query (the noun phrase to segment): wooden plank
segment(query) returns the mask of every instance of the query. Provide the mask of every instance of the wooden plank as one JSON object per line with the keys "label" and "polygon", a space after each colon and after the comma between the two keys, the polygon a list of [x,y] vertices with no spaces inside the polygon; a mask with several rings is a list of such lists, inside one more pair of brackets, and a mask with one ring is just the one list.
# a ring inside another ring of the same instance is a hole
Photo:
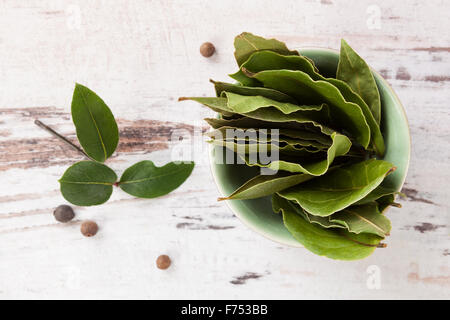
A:
{"label": "wooden plank", "polygon": [[[274,298],[450,298],[448,195],[450,191],[450,110],[448,104],[450,93],[450,32],[447,26],[448,1],[386,1],[382,2],[323,0],[288,1],[250,0],[237,5],[231,1],[113,1],[115,3],[66,1],[11,1],[0,2],[0,166],[0,298]],[[411,166],[403,192],[407,195],[402,209],[393,208],[387,213],[394,226],[386,248],[363,261],[349,263],[327,260],[300,249],[284,247],[268,240],[245,227],[223,203],[215,202],[219,194],[210,173],[207,146],[197,141],[195,154],[196,168],[188,181],[170,195],[153,200],[135,199],[117,189],[108,203],[98,207],[76,208],[76,219],[68,224],[59,224],[52,217],[52,209],[65,201],[59,193],[57,180],[68,165],[83,158],[32,123],[37,118],[74,140],[75,134],[70,118],[70,101],[75,81],[87,85],[104,98],[118,119],[121,142],[109,164],[120,173],[132,163],[146,159],[162,164],[169,160],[180,143],[170,138],[179,130],[191,136],[206,129],[201,119],[212,113],[192,102],[177,103],[178,96],[210,95],[214,92],[207,79],[228,80],[226,75],[236,69],[233,59],[232,38],[244,30],[286,41],[291,48],[310,46],[338,48],[342,36],[378,71],[389,81],[404,104],[409,119],[413,144]],[[84,239],[79,232],[80,220],[96,219],[100,227],[100,233],[91,239]],[[155,268],[156,256],[164,253],[172,257],[173,266],[165,272]],[[218,51],[207,60],[199,54],[199,45],[205,41],[212,41]],[[367,284],[373,272],[379,272],[381,282],[378,290]]]}

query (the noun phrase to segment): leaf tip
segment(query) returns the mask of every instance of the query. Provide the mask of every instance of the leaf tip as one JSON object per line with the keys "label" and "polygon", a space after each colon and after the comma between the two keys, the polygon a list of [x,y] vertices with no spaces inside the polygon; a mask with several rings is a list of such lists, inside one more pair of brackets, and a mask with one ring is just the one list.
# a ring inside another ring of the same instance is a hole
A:
{"label": "leaf tip", "polygon": [[178,99],[179,103],[181,101],[189,100],[189,98],[187,97],[179,97]]}
{"label": "leaf tip", "polygon": [[218,201],[222,201],[231,199],[228,197],[220,197],[216,200]]}
{"label": "leaf tip", "polygon": [[379,243],[377,246],[377,248],[386,248],[387,246],[387,244],[385,243]]}

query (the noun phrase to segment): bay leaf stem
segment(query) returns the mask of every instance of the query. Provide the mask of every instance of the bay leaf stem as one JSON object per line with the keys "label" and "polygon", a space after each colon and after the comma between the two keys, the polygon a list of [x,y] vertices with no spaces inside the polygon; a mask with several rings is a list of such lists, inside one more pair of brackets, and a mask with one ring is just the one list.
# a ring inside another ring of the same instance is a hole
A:
{"label": "bay leaf stem", "polygon": [[36,125],[52,134],[52,135],[56,137],[62,141],[69,145],[74,149],[80,153],[85,157],[91,160],[92,160],[82,149],[73,143],[65,137],[60,134],[39,120],[37,118],[34,122]]}

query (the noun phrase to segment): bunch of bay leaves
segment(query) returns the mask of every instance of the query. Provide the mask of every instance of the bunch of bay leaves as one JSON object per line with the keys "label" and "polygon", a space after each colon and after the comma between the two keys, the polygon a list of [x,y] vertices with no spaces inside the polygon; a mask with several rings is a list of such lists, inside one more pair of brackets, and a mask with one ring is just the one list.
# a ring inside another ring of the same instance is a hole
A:
{"label": "bunch of bay leaves", "polygon": [[[297,241],[314,253],[335,259],[348,260],[360,259],[368,256],[378,247],[386,246],[380,241],[390,234],[391,224],[383,212],[391,205],[398,205],[394,201],[397,190],[383,182],[386,176],[395,170],[394,164],[381,160],[385,152],[384,140],[380,129],[381,109],[380,94],[368,64],[342,39],[339,61],[335,78],[323,76],[312,60],[294,50],[288,49],[284,43],[273,39],[267,39],[248,33],[242,33],[235,38],[235,57],[240,70],[230,75],[238,83],[213,82],[217,97],[201,97],[179,98],[194,100],[217,112],[219,117],[205,119],[214,130],[207,134],[212,138],[211,143],[231,150],[248,165],[271,169],[273,174],[262,174],[250,179],[229,196],[218,200],[238,200],[253,199],[271,195],[274,212],[282,215],[284,225]],[[265,140],[246,137],[231,136],[224,134],[229,131],[250,130],[267,133],[269,129],[277,129],[277,135],[266,135]],[[278,152],[278,159],[267,162],[248,160],[262,148]]]}

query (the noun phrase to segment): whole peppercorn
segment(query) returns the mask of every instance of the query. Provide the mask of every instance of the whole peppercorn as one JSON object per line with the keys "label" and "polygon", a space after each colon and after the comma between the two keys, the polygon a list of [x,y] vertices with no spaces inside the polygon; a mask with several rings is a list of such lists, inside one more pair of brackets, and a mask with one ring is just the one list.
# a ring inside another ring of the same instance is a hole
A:
{"label": "whole peppercorn", "polygon": [[70,206],[66,205],[60,205],[55,209],[53,213],[55,218],[57,221],[65,223],[73,219],[75,215],[73,210]]}
{"label": "whole peppercorn", "polygon": [[166,255],[161,255],[157,258],[156,263],[157,267],[160,269],[164,270],[168,268],[171,264],[171,259]]}
{"label": "whole peppercorn", "polygon": [[91,237],[95,235],[96,234],[98,230],[98,226],[96,222],[88,220],[86,221],[85,221],[81,224],[81,228],[80,229],[82,234],[87,237]]}
{"label": "whole peppercorn", "polygon": [[209,42],[206,42],[202,44],[200,48],[200,53],[205,57],[210,57],[214,54],[215,50],[215,48],[213,44]]}

